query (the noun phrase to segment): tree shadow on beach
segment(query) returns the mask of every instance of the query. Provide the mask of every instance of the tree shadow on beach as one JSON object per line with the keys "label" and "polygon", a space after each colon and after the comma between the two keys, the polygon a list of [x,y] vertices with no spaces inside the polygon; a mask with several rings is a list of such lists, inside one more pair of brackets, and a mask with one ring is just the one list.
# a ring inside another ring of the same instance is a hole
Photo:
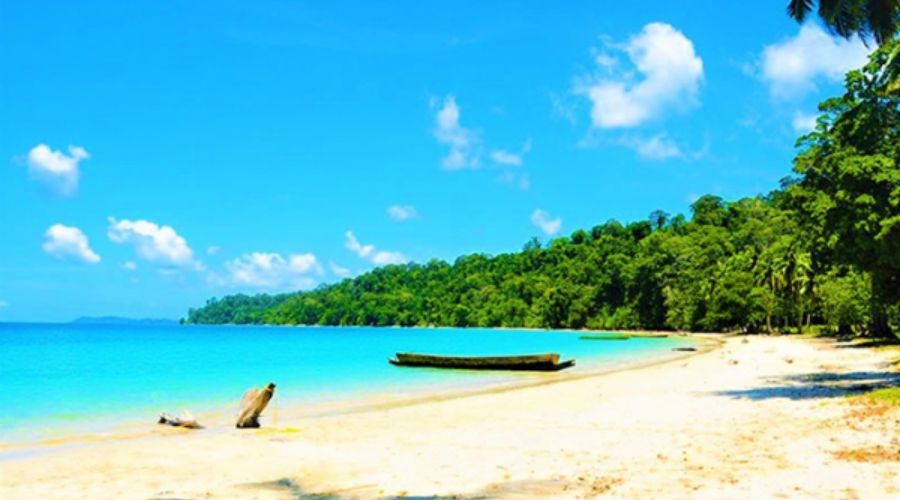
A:
{"label": "tree shadow on beach", "polygon": [[856,342],[844,341],[835,346],[840,349],[866,349],[891,346],[900,346],[900,339],[896,340],[870,339]]}
{"label": "tree shadow on beach", "polygon": [[[241,489],[259,490],[283,494],[287,498],[299,500],[332,500],[362,498],[379,498],[383,500],[486,500],[511,496],[524,498],[545,496],[549,494],[557,494],[567,490],[566,482],[559,479],[539,479],[506,481],[492,484],[478,491],[466,493],[444,495],[405,493],[399,496],[381,496],[374,493],[375,485],[367,485],[342,491],[314,493],[307,491],[293,479],[285,478],[275,480],[240,484]],[[618,481],[611,481],[612,486]]]}
{"label": "tree shadow on beach", "polygon": [[760,400],[782,398],[797,400],[825,398],[835,398],[864,393],[879,389],[900,386],[900,373],[885,371],[845,372],[844,373],[824,372],[788,376],[767,380],[768,386],[741,390],[718,391],[713,394],[740,399]]}

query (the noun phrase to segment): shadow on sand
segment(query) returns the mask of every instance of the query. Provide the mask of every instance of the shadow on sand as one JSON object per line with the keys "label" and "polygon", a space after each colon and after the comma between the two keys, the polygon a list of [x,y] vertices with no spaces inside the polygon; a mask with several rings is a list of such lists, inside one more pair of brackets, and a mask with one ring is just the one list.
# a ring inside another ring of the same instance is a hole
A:
{"label": "shadow on sand", "polygon": [[713,394],[741,399],[760,400],[778,398],[797,400],[823,398],[832,398],[863,393],[882,388],[900,386],[900,373],[885,371],[867,371],[865,372],[849,372],[845,373],[825,372],[787,376],[768,380],[767,383],[771,385],[745,390],[719,391]]}
{"label": "shadow on sand", "polygon": [[900,345],[900,340],[883,340],[873,339],[871,340],[867,340],[856,342],[843,341],[835,347],[841,349],[865,349]]}
{"label": "shadow on sand", "polygon": [[486,500],[503,497],[514,496],[518,498],[529,498],[550,495],[557,495],[565,490],[566,485],[563,481],[554,479],[515,480],[491,484],[482,490],[476,492],[446,495],[414,494],[404,494],[400,496],[384,496],[375,492],[375,485],[367,485],[335,492],[314,493],[304,490],[295,480],[288,478],[283,478],[278,480],[243,484],[241,488],[259,491],[261,490],[278,493],[295,500],[339,500],[357,498],[377,498],[385,500]]}

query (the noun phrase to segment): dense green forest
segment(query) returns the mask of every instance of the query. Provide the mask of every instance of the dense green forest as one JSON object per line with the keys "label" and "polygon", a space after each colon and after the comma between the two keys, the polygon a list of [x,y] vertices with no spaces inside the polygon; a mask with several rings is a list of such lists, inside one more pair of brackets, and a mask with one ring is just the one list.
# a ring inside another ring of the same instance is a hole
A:
{"label": "dense green forest", "polygon": [[209,301],[204,307],[190,310],[185,322],[350,325],[423,325],[571,328],[633,328],[705,331],[799,331],[814,325],[837,332],[889,337],[900,330],[900,85],[900,44],[894,39],[873,53],[867,66],[846,75],[846,93],[821,103],[817,129],[799,140],[793,175],[784,179],[780,187],[765,195],[728,202],[716,196],[703,196],[691,205],[690,218],[655,211],[646,220],[622,224],[614,220],[546,243],[531,239],[520,252],[492,256],[479,254],[463,256],[452,263],[434,260],[424,264],[393,265],[311,291],[278,295],[235,295]]}

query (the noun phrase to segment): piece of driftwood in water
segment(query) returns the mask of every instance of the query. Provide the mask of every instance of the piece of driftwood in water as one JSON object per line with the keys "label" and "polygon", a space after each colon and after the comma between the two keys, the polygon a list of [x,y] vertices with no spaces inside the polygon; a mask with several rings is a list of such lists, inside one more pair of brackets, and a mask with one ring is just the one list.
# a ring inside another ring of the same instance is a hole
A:
{"label": "piece of driftwood in water", "polygon": [[698,350],[694,347],[676,347],[671,350],[675,351],[692,352],[696,351]]}
{"label": "piece of driftwood in water", "polygon": [[164,412],[159,415],[158,423],[178,427],[193,429],[197,429],[202,428],[196,420],[196,418],[188,412],[182,412],[182,414],[178,416],[173,416],[168,413]]}
{"label": "piece of driftwood in water", "polygon": [[588,335],[581,335],[578,339],[583,340],[613,341],[629,340],[631,338],[629,335],[619,334],[590,334]]}
{"label": "piece of driftwood in water", "polygon": [[397,353],[396,359],[389,359],[390,363],[400,366],[446,368],[459,369],[535,371],[558,371],[575,365],[575,360],[559,361],[559,354],[553,353],[531,355],[480,357],[458,356],[444,356],[409,353]]}
{"label": "piece of driftwood in water", "polygon": [[260,428],[259,417],[274,395],[275,383],[269,383],[264,389],[260,391],[254,388],[248,391],[244,396],[241,403],[239,414],[236,424],[236,428]]}

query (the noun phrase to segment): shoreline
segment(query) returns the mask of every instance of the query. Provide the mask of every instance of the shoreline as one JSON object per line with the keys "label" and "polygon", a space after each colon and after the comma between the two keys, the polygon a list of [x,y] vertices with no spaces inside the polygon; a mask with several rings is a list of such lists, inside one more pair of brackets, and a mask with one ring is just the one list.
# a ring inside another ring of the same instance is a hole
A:
{"label": "shoreline", "polygon": [[899,406],[882,406],[859,397],[875,388],[900,386],[896,350],[866,349],[832,340],[787,336],[719,336],[704,350],[608,373],[579,376],[526,387],[508,388],[335,414],[297,415],[264,421],[262,430],[211,429],[192,431],[161,426],[145,437],[55,449],[53,453],[4,460],[0,488],[1,498],[83,497],[278,498],[316,497],[353,499],[410,497],[499,498],[589,498],[605,494],[618,498],[890,498],[900,493],[900,478],[895,473],[900,462]]}
{"label": "shoreline", "polygon": [[[562,383],[652,367],[709,352],[723,345],[726,334],[689,333],[677,335],[681,338],[693,340],[697,350],[689,352],[669,352],[647,355],[647,359],[634,359],[615,363],[611,366],[593,368],[583,372],[562,372],[547,374],[522,373],[517,380],[483,380],[464,383],[425,384],[413,386],[402,392],[376,391],[352,391],[331,401],[308,403],[293,401],[282,403],[276,394],[272,407],[263,416],[263,429],[272,419],[273,408],[277,414],[275,420],[291,421],[322,418],[363,413],[507,392]],[[122,417],[109,417],[111,424],[103,432],[63,431],[58,434],[43,438],[0,441],[0,462],[15,460],[21,456],[37,456],[71,448],[138,439],[153,436],[165,428],[154,423],[156,414],[144,418]],[[191,432],[212,432],[233,429],[232,415],[225,415],[223,410],[213,411],[206,410],[194,413],[204,428]],[[562,333],[597,332],[620,332],[616,330],[554,330]],[[641,331],[648,335],[656,332]],[[534,329],[538,333],[544,330]],[[237,398],[233,406],[237,407]]]}

